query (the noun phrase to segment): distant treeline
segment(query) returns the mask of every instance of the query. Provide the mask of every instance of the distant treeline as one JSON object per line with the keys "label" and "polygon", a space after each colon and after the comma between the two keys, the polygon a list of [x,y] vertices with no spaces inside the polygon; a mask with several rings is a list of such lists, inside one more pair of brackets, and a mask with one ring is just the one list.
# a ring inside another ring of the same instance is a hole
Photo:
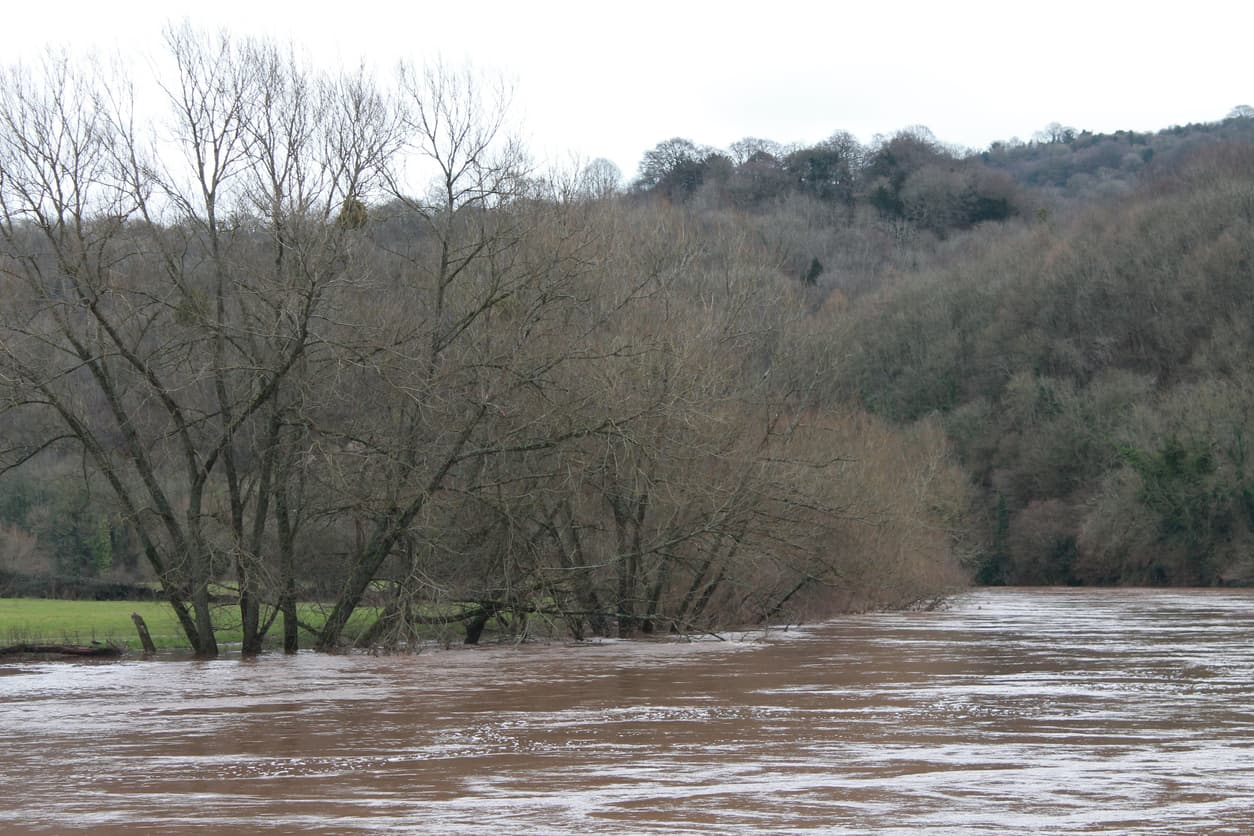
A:
{"label": "distant treeline", "polygon": [[747,137],[722,150],[700,145],[682,137],[663,141],[644,154],[637,177],[629,185],[633,191],[682,202],[752,211],[771,211],[790,195],[804,195],[830,205],[873,207],[881,218],[906,220],[920,228],[942,235],[986,221],[1004,220],[1030,211],[1053,211],[1059,204],[1127,194],[1147,171],[1168,171],[1200,150],[1224,143],[1254,141],[1254,108],[1237,107],[1223,121],[1176,126],[1157,132],[1120,131],[1100,134],[1052,123],[1030,140],[999,141],[979,152],[947,145],[922,126],[907,128],[864,145],[843,130],[814,145],[789,145],[766,139]]}

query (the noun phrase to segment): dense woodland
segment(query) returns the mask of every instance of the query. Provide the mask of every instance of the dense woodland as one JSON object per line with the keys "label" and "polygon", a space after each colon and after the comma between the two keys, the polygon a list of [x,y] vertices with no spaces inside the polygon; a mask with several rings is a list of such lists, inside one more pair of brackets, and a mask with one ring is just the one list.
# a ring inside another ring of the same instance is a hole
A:
{"label": "dense woodland", "polygon": [[1160,132],[1099,135],[1051,123],[1029,142],[1009,141],[977,153],[947,147],[918,127],[862,145],[843,132],[814,147],[791,147],[749,138],[722,153],[675,138],[647,153],[635,190],[668,198],[705,217],[733,215],[777,252],[782,271],[808,287],[811,326],[831,353],[832,367],[811,395],[817,407],[856,406],[902,429],[939,421],[975,492],[965,562],[979,583],[1240,585],[1254,581],[1254,477],[1247,448],[1252,411],[1250,358],[1254,349],[1254,109],[1242,106],[1215,123],[1171,127]]}
{"label": "dense woodland", "polygon": [[690,631],[929,602],[965,583],[1221,584],[1254,581],[1254,464],[1248,461],[1254,269],[1254,111],[1240,107],[1221,122],[1105,136],[1059,126],[978,152],[952,148],[918,127],[862,144],[843,131],[812,147],[748,138],[721,150],[674,138],[649,149],[630,183],[607,161],[542,171],[507,134],[508,90],[449,66],[404,66],[389,78],[316,72],[274,45],[172,28],[167,38],[166,109],[159,131],[139,118],[123,76],[56,57],[0,76],[0,574],[9,593],[103,595],[149,582],[171,604],[198,653],[215,655],[214,624],[239,623],[250,651],[273,633],[295,649],[299,601],[325,602],[325,624],[309,625],[325,650],[343,645],[354,613],[372,615],[358,642],[397,645],[445,628],[474,641],[487,623],[585,636]]}

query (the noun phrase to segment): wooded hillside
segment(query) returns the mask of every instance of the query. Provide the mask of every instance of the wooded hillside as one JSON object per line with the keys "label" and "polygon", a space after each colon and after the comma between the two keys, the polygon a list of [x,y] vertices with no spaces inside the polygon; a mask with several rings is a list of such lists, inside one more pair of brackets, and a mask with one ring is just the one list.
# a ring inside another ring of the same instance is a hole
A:
{"label": "wooded hillside", "polygon": [[816,404],[861,406],[901,427],[940,419],[980,496],[971,532],[977,544],[971,566],[981,583],[1245,584],[1253,577],[1254,487],[1247,458],[1254,289],[1251,207],[1254,196],[1254,110],[1239,106],[1223,120],[1144,133],[1093,134],[1052,123],[1029,142],[1000,142],[979,153],[946,147],[923,128],[910,128],[865,146],[841,131],[811,148],[747,138],[724,153],[673,138],[647,153],[634,189],[681,203],[697,214],[735,217],[777,253],[782,270],[809,288],[812,326],[833,363],[816,389]]}

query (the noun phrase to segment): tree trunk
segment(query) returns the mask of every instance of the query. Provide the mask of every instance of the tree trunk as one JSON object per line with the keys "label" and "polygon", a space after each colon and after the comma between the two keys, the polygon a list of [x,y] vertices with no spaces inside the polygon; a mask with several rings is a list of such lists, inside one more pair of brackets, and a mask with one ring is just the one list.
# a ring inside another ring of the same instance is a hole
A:
{"label": "tree trunk", "polygon": [[148,629],[144,620],[137,612],[133,612],[131,617],[146,655],[156,653],[156,649]]}
{"label": "tree trunk", "polygon": [[281,592],[279,606],[283,616],[283,645],[285,653],[292,654],[298,652],[298,625],[296,605],[296,591],[294,557],[294,532],[289,509],[286,483],[281,480],[275,495],[277,530],[278,528]]}

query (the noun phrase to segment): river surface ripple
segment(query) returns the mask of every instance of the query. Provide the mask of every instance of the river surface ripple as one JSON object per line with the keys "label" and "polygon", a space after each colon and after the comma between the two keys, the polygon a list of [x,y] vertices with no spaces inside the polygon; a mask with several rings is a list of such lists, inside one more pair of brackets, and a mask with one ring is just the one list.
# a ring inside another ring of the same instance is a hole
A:
{"label": "river surface ripple", "polygon": [[971,592],[942,612],[862,615],[800,630],[751,634],[738,640],[503,646],[389,657],[304,655],[210,662],[24,663],[0,665],[0,832],[242,832],[673,833],[1254,833],[1254,593],[1243,591],[1009,590]]}

